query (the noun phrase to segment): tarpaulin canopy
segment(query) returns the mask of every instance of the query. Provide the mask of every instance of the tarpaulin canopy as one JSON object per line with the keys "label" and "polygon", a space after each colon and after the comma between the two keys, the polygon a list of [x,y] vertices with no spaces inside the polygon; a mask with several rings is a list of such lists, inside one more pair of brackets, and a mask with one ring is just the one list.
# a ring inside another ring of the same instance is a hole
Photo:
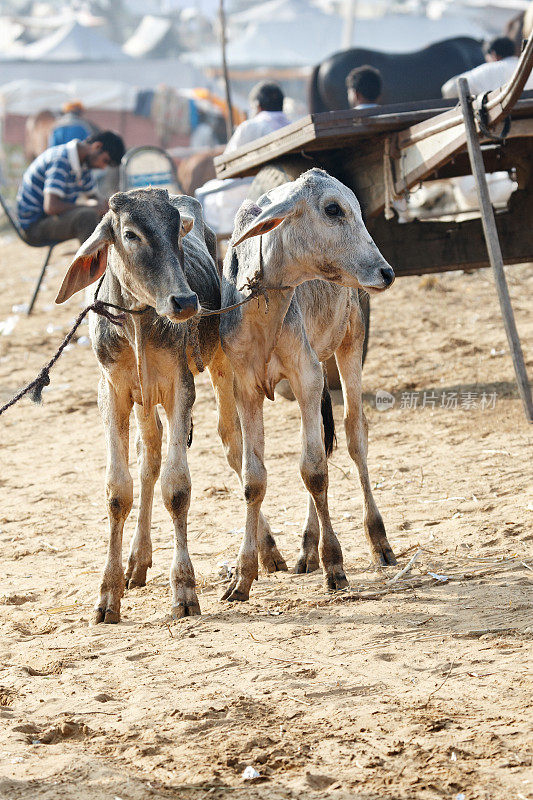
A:
{"label": "tarpaulin canopy", "polygon": [[136,102],[137,91],[133,86],[119,81],[109,80],[77,80],[65,83],[26,79],[19,79],[0,86],[0,107],[3,113],[27,115],[32,113],[41,108],[48,108],[52,110],[59,110],[65,102],[69,100],[82,98],[84,106],[88,109],[92,108],[125,111],[133,110]]}
{"label": "tarpaulin canopy", "polygon": [[53,33],[38,40],[24,47],[17,48],[16,53],[11,54],[11,58],[15,57],[22,60],[59,62],[116,61],[126,60],[130,57],[122,51],[121,47],[92,28],[83,26],[76,22],[71,22]]}
{"label": "tarpaulin canopy", "polygon": [[[314,64],[342,48],[344,21],[339,15],[327,14],[303,0],[268,0],[266,2],[229,17],[230,34],[227,51],[229,69],[249,66],[302,66]],[[391,13],[381,17],[356,19],[352,45],[390,52],[405,52],[420,49],[431,43],[454,36],[486,37],[487,30],[470,18],[459,13],[445,13],[438,19],[431,19],[421,14]],[[221,55],[216,47],[186,56],[197,65],[219,65]]]}
{"label": "tarpaulin canopy", "polygon": [[139,25],[132,35],[123,46],[123,51],[128,55],[135,58],[146,57],[152,55],[156,55],[158,47],[163,44],[164,40],[172,32],[172,21],[163,17],[157,17],[150,15],[146,15],[141,21]]}

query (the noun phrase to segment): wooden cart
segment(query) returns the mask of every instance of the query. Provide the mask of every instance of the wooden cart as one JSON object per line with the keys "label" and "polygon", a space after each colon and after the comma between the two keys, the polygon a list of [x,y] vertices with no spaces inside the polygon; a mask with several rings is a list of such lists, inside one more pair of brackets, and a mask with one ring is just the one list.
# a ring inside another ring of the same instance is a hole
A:
{"label": "wooden cart", "polygon": [[[392,264],[397,277],[462,269],[472,270],[492,265],[519,388],[527,419],[533,422],[533,403],[502,265],[533,261],[533,239],[530,232],[533,219],[533,92],[521,93],[533,64],[533,42],[532,38],[525,47],[512,80],[502,88],[474,99],[469,96],[468,85],[464,78],[460,82],[460,104],[448,100],[310,115],[235,152],[215,158],[217,177],[224,178],[256,175],[251,191],[255,197],[275,186],[294,179],[314,165],[325,169],[352,189],[360,201],[368,228],[386,259]],[[424,181],[471,174],[475,176],[481,217],[466,221],[398,222],[393,212],[393,204]],[[505,212],[495,215],[489,199],[485,173],[512,169],[518,185]]]}

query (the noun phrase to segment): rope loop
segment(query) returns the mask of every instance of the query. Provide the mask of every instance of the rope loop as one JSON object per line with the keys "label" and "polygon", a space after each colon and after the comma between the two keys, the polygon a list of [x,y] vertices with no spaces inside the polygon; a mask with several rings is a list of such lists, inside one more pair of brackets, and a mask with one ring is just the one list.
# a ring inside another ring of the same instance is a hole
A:
{"label": "rope loop", "polygon": [[486,92],[482,97],[480,106],[476,113],[480,131],[484,137],[499,143],[504,143],[508,137],[511,127],[511,117],[507,116],[504,120],[502,130],[500,134],[496,134],[489,129],[489,117],[486,105],[488,100],[489,92]]}
{"label": "rope loop", "polygon": [[[142,314],[150,307],[146,306],[141,309],[129,309],[110,302],[97,299],[104,275],[102,277],[94,294],[94,302],[81,311],[70,330],[67,334],[51,359],[41,370],[35,379],[29,383],[4,405],[0,409],[0,415],[28,394],[35,403],[41,403],[43,389],[50,384],[50,377],[49,372],[58,360],[81,324],[90,311],[100,315],[119,327],[123,327],[126,319],[126,314]],[[251,291],[250,295],[240,302],[225,308],[211,310],[200,308],[199,314],[188,322],[188,330],[192,353],[198,371],[203,372],[205,368],[202,360],[198,335],[198,326],[200,317],[204,317],[223,314],[247,303],[261,295],[265,297],[266,306],[268,311],[268,291],[279,290],[290,290],[291,286],[266,287],[260,284],[261,273],[241,288],[247,288]],[[107,309],[121,312],[116,314]]]}

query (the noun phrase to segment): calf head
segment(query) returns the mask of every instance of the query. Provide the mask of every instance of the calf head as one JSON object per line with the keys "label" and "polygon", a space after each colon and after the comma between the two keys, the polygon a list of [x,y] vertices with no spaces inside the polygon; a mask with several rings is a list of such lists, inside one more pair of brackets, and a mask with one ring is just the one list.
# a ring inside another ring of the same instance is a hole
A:
{"label": "calf head", "polygon": [[371,293],[382,291],[388,288],[394,280],[394,272],[378,250],[363,221],[360,206],[353,192],[347,187],[324,171],[315,168],[308,171],[294,181],[275,188],[258,200],[260,212],[234,235],[233,246],[238,245],[251,237],[262,235],[279,227],[269,244],[283,259],[283,283],[296,285],[304,281],[319,278],[355,288],[362,288]]}
{"label": "calf head", "polygon": [[[55,302],[62,303],[76,292],[96,281],[108,268],[112,270],[123,288],[140,305],[145,304],[154,307],[158,314],[178,323],[195,315],[199,309],[198,297],[190,288],[185,277],[182,238],[193,228],[194,220],[181,214],[170,202],[168,192],[160,189],[138,189],[114,194],[109,201],[110,209],[88,240],[81,245],[66,275]],[[112,249],[108,259],[108,248]]]}

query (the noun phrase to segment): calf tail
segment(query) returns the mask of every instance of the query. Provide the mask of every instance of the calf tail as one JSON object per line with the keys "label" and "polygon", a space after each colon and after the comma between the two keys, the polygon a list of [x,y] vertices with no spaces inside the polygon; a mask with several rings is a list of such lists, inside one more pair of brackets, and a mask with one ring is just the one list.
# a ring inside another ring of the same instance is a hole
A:
{"label": "calf tail", "polygon": [[328,458],[336,445],[336,439],[335,426],[333,414],[331,396],[329,390],[326,372],[324,367],[324,382],[321,401],[321,410],[324,432],[324,440],[326,455]]}

